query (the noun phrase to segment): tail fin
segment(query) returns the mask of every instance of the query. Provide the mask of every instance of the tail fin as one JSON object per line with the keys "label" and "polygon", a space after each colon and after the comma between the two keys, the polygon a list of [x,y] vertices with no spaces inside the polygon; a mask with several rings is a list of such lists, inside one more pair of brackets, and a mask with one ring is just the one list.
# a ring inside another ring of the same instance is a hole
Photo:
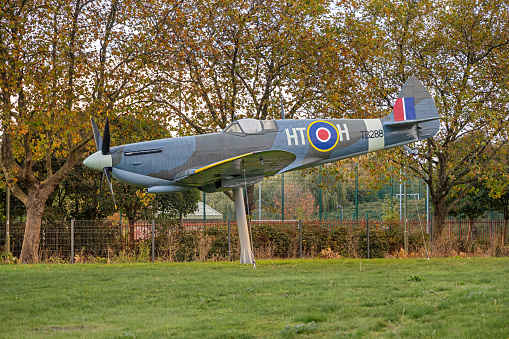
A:
{"label": "tail fin", "polygon": [[394,128],[400,126],[417,125],[418,140],[422,140],[433,136],[439,131],[439,119],[438,112],[433,99],[430,94],[420,81],[416,77],[412,76],[407,79],[402,89],[394,106],[393,111],[387,118],[385,125]]}

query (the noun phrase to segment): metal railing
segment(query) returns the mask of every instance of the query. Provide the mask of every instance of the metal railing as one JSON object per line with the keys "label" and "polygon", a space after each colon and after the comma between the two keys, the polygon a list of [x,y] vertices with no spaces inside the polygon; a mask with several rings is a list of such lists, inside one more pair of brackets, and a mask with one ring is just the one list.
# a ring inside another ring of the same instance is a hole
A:
{"label": "metal railing", "polygon": [[[143,249],[146,260],[167,260],[178,261],[205,258],[216,260],[236,260],[239,250],[237,228],[235,220],[178,221],[156,220],[130,222],[74,220],[66,221],[44,222],[41,228],[40,237],[39,256],[41,260],[54,258],[73,263],[77,257],[112,258],[122,253],[139,253]],[[399,250],[403,229],[403,222],[387,222],[372,220],[348,221],[331,221],[267,220],[261,221],[253,220],[250,224],[255,254],[277,257],[293,257],[316,256],[323,250],[330,249],[345,256],[365,257],[376,256],[376,248],[381,246],[377,241],[383,241],[385,247],[379,251],[389,252]],[[504,231],[505,224],[503,220],[480,220],[471,225],[469,221],[452,221],[448,220],[442,234],[442,239],[467,243],[482,243],[493,247],[495,241],[507,244],[509,239]],[[410,221],[408,225],[412,248],[416,248],[430,241],[429,231],[431,227],[426,222]],[[19,257],[23,240],[25,223],[10,222],[10,247],[13,256]],[[6,235],[6,223],[0,223],[0,251],[5,251]],[[357,250],[349,253],[344,247],[352,248],[348,241],[357,243]]]}

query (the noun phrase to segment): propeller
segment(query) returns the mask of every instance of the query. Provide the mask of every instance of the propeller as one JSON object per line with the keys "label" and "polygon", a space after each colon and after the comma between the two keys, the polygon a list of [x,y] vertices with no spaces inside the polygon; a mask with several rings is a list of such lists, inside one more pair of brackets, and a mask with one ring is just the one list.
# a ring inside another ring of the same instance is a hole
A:
{"label": "propeller", "polygon": [[91,122],[93,130],[96,147],[98,151],[102,148],[102,138],[100,134],[99,130],[93,118],[91,118]]}
{"label": "propeller", "polygon": [[[108,168],[104,168],[103,171],[107,179],[109,186],[112,198],[114,203],[115,209],[115,210],[117,209],[116,200],[115,202],[114,192],[112,187],[111,178],[111,174],[112,168],[110,167]],[[101,173],[101,184],[102,182],[102,177],[103,175]]]}
{"label": "propeller", "polygon": [[97,152],[86,159],[84,162],[85,165],[93,169],[101,171],[100,192],[101,191],[103,179],[104,175],[106,177],[110,190],[115,207],[116,210],[117,207],[112,186],[111,178],[112,166],[112,161],[110,147],[110,139],[111,141],[109,126],[109,120],[107,117],[104,130],[102,137],[95,121],[91,117],[91,120]]}
{"label": "propeller", "polygon": [[105,127],[103,135],[103,139],[101,149],[103,155],[106,155],[111,154],[110,149],[110,139],[109,120],[107,116],[106,120]]}

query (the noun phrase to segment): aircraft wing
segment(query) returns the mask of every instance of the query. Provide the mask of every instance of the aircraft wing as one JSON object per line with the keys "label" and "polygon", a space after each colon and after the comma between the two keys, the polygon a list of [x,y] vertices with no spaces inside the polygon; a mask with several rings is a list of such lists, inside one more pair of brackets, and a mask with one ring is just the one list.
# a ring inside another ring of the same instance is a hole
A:
{"label": "aircraft wing", "polygon": [[221,187],[228,188],[243,186],[246,184],[252,184],[262,180],[264,177],[273,175],[277,173],[282,169],[292,163],[297,158],[292,152],[277,150],[267,151],[253,152],[245,154],[214,163],[200,168],[192,169],[177,174],[173,179],[175,182],[187,185],[204,187],[208,185],[214,185],[216,190]]}

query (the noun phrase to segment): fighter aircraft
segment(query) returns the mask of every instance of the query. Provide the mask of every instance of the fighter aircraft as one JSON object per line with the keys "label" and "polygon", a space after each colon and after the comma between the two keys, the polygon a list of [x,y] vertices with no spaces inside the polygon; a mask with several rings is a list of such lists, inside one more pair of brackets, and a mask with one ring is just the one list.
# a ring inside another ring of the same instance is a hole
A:
{"label": "fighter aircraft", "polygon": [[[246,217],[241,189],[245,186],[259,182],[265,177],[328,163],[363,154],[413,143],[434,136],[439,130],[439,116],[431,95],[417,78],[411,76],[404,84],[391,113],[381,119],[330,119],[266,120],[242,119],[231,122],[222,132],[199,135],[155,140],[110,147],[109,124],[107,120],[102,139],[96,124],[92,121],[97,152],[89,156],[83,163],[88,167],[105,173],[112,193],[111,176],[123,182],[142,187],[149,193],[169,193],[197,188],[205,192],[233,190],[238,224],[240,234]],[[241,262],[254,263],[249,238],[243,240],[241,235]],[[247,235],[247,223],[244,231]]]}

